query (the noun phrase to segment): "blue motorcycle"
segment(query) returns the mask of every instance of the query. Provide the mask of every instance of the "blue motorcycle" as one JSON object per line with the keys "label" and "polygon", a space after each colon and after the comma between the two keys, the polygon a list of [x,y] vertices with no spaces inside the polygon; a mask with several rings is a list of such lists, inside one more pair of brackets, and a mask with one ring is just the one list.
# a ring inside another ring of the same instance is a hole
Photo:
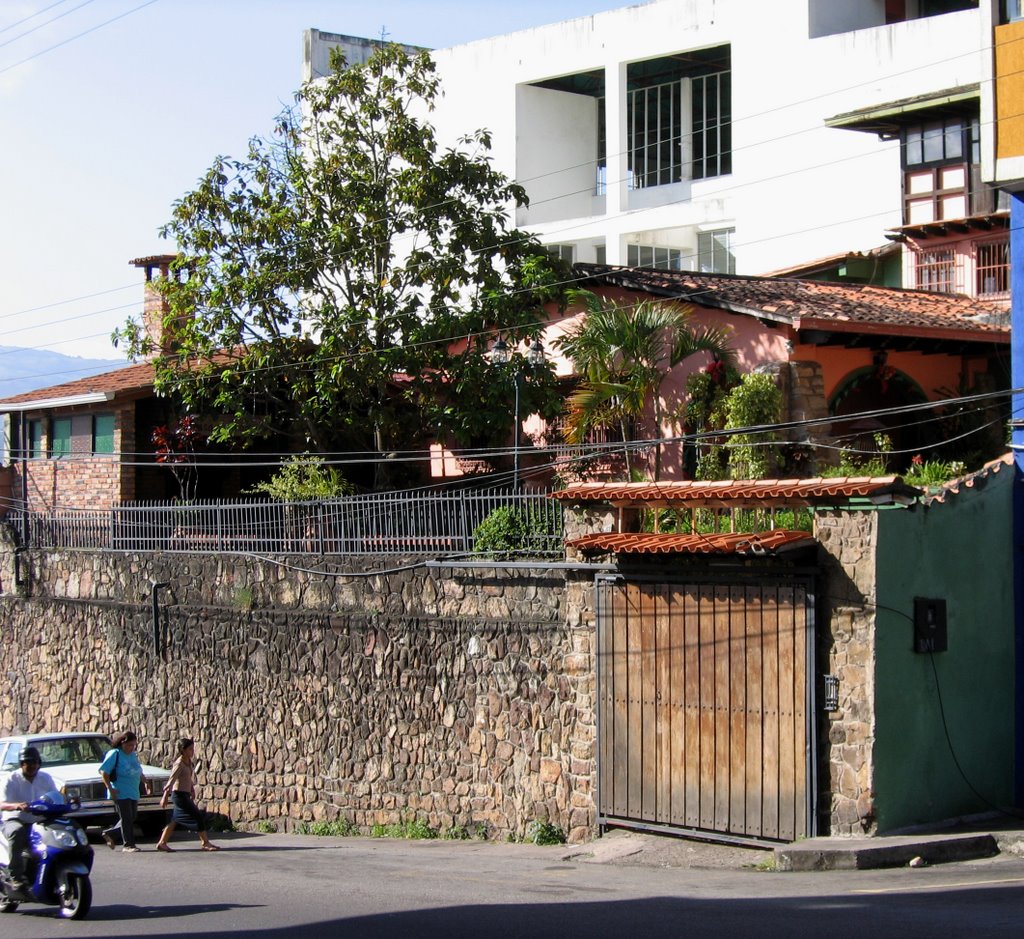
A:
{"label": "blue motorcycle", "polygon": [[31,823],[26,861],[26,876],[30,886],[24,891],[16,890],[9,873],[10,845],[0,832],[0,913],[14,912],[23,901],[60,906],[60,916],[70,919],[80,919],[86,917],[92,902],[91,871],[94,853],[83,828],[67,815],[77,807],[73,801],[69,803],[62,794],[53,790],[29,805],[27,811],[41,820]]}

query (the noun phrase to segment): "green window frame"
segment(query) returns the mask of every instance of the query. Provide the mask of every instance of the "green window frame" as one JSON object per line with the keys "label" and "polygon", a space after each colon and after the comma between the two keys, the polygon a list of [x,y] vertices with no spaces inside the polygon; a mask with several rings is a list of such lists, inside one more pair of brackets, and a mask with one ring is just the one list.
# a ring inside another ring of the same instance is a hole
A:
{"label": "green window frame", "polygon": [[55,459],[65,455],[70,455],[72,451],[72,421],[70,417],[64,417],[51,419],[51,427],[50,454]]}
{"label": "green window frame", "polygon": [[38,459],[42,458],[44,454],[43,447],[43,421],[39,419],[27,421],[26,445],[27,451],[27,457],[30,459]]}
{"label": "green window frame", "polygon": [[93,415],[92,454],[114,454],[115,417],[113,413],[103,413]]}

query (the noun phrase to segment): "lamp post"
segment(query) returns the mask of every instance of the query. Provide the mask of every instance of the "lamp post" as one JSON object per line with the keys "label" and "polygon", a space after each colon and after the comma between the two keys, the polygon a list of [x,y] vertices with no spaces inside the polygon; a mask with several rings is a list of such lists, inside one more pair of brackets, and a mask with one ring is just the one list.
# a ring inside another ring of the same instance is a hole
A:
{"label": "lamp post", "polygon": [[[514,371],[514,423],[513,446],[513,487],[518,491],[520,483],[520,386],[522,376],[522,367],[517,364]],[[505,340],[499,336],[490,351],[490,361],[497,365],[506,365],[513,361],[513,354]],[[542,341],[538,338],[531,343],[526,356],[526,362],[531,368],[541,365],[547,360]]]}

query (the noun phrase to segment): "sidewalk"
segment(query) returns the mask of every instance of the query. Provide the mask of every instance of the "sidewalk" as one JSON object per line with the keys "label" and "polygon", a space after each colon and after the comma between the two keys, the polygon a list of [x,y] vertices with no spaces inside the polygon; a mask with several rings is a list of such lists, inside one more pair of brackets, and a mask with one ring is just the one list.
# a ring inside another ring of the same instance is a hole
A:
{"label": "sidewalk", "polygon": [[926,865],[970,860],[1004,854],[1024,857],[1024,829],[1019,819],[981,819],[954,825],[940,831],[926,831],[886,836],[838,838],[812,838],[773,848],[747,847],[623,829],[612,829],[603,837],[587,844],[569,846],[563,853],[563,859],[594,863],[697,869],[771,869],[783,871],[857,870],[922,864]]}

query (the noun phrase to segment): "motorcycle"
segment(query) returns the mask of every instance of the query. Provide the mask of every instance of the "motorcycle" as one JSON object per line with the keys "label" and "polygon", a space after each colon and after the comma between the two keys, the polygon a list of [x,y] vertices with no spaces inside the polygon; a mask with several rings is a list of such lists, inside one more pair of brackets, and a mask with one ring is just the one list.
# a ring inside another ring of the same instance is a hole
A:
{"label": "motorcycle", "polygon": [[60,792],[52,791],[28,805],[27,811],[41,819],[30,826],[25,873],[30,886],[24,891],[17,890],[10,877],[10,844],[0,831],[0,913],[14,912],[22,902],[32,902],[60,906],[60,916],[70,919],[84,919],[91,907],[92,889],[89,875],[93,864],[94,852],[82,827],[67,815],[77,808],[73,799],[70,803]]}

